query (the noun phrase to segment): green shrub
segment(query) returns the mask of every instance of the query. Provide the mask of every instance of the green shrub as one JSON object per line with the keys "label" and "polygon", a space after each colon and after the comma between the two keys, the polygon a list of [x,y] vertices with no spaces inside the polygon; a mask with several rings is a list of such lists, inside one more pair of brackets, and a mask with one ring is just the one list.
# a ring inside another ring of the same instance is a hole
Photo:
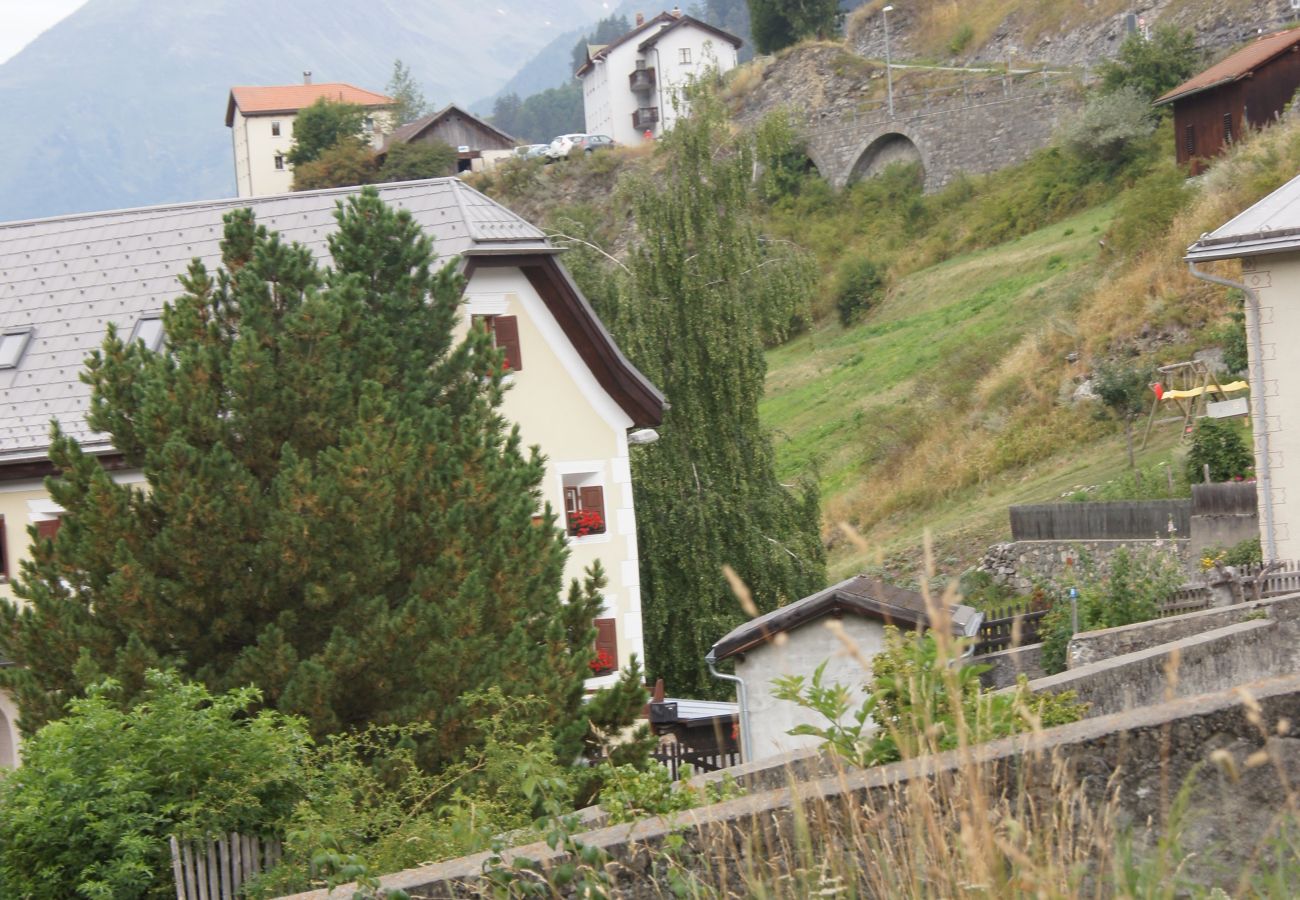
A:
{"label": "green shrub", "polygon": [[625,765],[597,767],[605,770],[602,779],[605,785],[599,797],[599,806],[607,812],[612,823],[628,822],[649,816],[666,815],[741,796],[744,792],[731,777],[725,775],[721,782],[697,786],[690,783],[692,773],[689,766],[684,768],[682,780],[675,786],[668,768],[657,764],[643,770]]}
{"label": "green shrub", "polygon": [[1080,160],[1095,160],[1114,166],[1130,158],[1144,139],[1154,131],[1155,123],[1149,101],[1138,89],[1122,88],[1114,92],[1094,97],[1087,102],[1081,114],[1063,128],[1061,135],[1064,145]]}
{"label": "green shrub", "polygon": [[885,288],[885,272],[882,266],[867,257],[854,257],[841,264],[836,277],[836,304],[841,324],[847,327],[860,319],[883,299]]}
{"label": "green shrub", "polygon": [[1067,647],[1072,634],[1071,604],[1068,598],[1071,588],[1076,592],[1080,632],[1116,627],[1156,618],[1159,604],[1181,586],[1185,577],[1181,564],[1175,555],[1163,547],[1132,550],[1122,547],[1111,555],[1108,570],[1101,572],[1089,557],[1080,553],[1073,574],[1054,585],[1057,597],[1040,627],[1044,645],[1042,655],[1044,669],[1051,675],[1067,668]]}
{"label": "green shrub", "polygon": [[1263,560],[1260,538],[1256,537],[1238,543],[1229,548],[1225,548],[1217,546],[1206,548],[1203,552],[1201,561],[1202,567],[1207,569],[1214,565],[1239,567],[1260,564]]}
{"label": "green shrub", "polygon": [[118,686],[110,679],[89,690],[85,698],[70,701],[68,715],[41,728],[24,744],[23,765],[0,783],[0,896],[58,900],[73,898],[162,898],[173,895],[168,836],[192,837],[233,831],[261,835],[281,828],[304,791],[302,763],[310,740],[301,721],[270,711],[250,713],[261,697],[255,688],[241,688],[219,696],[172,673],[149,671],[137,704],[126,710],[117,705]]}
{"label": "green shrub", "polygon": [[1211,481],[1218,482],[1243,479],[1251,476],[1253,469],[1253,455],[1238,427],[1227,420],[1204,418],[1197,421],[1192,437],[1192,442],[1184,465],[1188,481],[1193,484],[1201,483],[1205,480],[1204,467],[1208,464]]}
{"label": "green shrub", "polygon": [[974,37],[974,28],[968,23],[962,23],[958,27],[949,43],[948,47],[949,53],[955,56],[963,52],[969,45]]}
{"label": "green shrub", "polygon": [[1116,216],[1109,235],[1112,246],[1119,251],[1131,255],[1156,243],[1164,237],[1176,216],[1188,206],[1196,193],[1187,184],[1185,175],[1171,159],[1166,159],[1136,181],[1133,186],[1121,195],[1116,208]]}
{"label": "green shrub", "polygon": [[1054,695],[1032,695],[1023,676],[1013,692],[984,691],[978,678],[987,666],[958,664],[963,642],[950,643],[945,654],[933,634],[903,633],[893,626],[886,626],[885,648],[872,659],[872,693],[854,710],[850,692],[844,685],[824,682],[826,662],[819,666],[810,680],[795,674],[774,679],[775,696],[816,712],[828,722],[822,727],[803,723],[788,732],[792,735],[811,735],[821,739],[825,748],[857,766],[872,766],[955,748],[962,742],[977,743],[1044,726],[1077,721],[1086,710],[1072,691]]}

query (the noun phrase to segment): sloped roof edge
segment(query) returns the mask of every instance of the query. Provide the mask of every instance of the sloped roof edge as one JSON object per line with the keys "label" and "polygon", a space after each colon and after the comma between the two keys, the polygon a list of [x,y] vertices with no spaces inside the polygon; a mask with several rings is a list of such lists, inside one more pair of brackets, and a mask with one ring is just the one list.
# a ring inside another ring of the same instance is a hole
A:
{"label": "sloped roof edge", "polygon": [[1300,28],[1294,28],[1261,37],[1219,62],[1211,66],[1157,98],[1152,105],[1161,106],[1242,79],[1282,54],[1300,46]]}
{"label": "sloped roof edge", "polygon": [[505,142],[513,144],[520,143],[518,139],[452,102],[440,110],[397,128],[385,139],[384,148],[385,152],[392,144],[411,142],[453,112],[457,113],[499,136]]}

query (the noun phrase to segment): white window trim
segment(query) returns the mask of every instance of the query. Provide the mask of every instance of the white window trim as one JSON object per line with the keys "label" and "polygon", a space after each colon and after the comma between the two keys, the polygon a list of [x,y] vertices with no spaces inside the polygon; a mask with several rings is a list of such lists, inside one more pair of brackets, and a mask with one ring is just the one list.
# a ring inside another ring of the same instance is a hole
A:
{"label": "white window trim", "polygon": [[6,329],[0,335],[0,341],[6,340],[10,338],[21,338],[13,363],[0,365],[0,369],[17,369],[31,344],[35,329],[31,326]]}

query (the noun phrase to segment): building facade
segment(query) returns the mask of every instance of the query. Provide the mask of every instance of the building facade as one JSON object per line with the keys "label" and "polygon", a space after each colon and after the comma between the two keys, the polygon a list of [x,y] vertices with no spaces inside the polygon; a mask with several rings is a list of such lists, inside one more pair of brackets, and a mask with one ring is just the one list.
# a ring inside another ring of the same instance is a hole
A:
{"label": "building facade", "polygon": [[226,126],[231,129],[237,196],[243,198],[287,193],[292,189],[293,175],[288,155],[293,144],[294,121],[300,111],[321,99],[359,105],[366,109],[365,130],[375,148],[379,149],[394,126],[391,98],[344,83],[312,84],[309,73],[304,73],[304,84],[284,86],[234,87],[229,94],[226,115]]}
{"label": "building facade", "polygon": [[457,172],[482,171],[490,168],[500,160],[513,157],[514,148],[521,142],[480,118],[452,103],[441,110],[396,128],[385,140],[383,153],[396,144],[444,143],[457,152]]}
{"label": "building facade", "polygon": [[[453,177],[382,187],[379,192],[387,204],[407,209],[433,239],[442,259],[460,258],[468,279],[458,337],[466,334],[474,318],[484,317],[513,369],[501,412],[519,426],[524,445],[538,445],[548,460],[541,496],[565,521],[586,523],[570,530],[566,583],[599,559],[608,575],[604,613],[597,619],[598,645],[612,665],[588,682],[594,688],[613,681],[633,654],[644,660],[635,509],[629,461],[629,434],[660,424],[664,398],[623,356],[539,230]],[[106,435],[92,433],[85,421],[90,389],[78,379],[87,355],[101,344],[108,324],[156,349],[162,347],[160,311],[180,291],[177,278],[196,257],[212,268],[219,264],[223,214],[250,205],[262,225],[326,258],[335,204],[356,188],[316,191],[244,201],[230,200],[0,224],[0,520],[0,544],[5,570],[0,596],[12,596],[9,580],[28,553],[28,527],[47,537],[58,530],[61,511],[44,490],[51,418],[125,483],[143,484],[142,473],[124,468]],[[10,763],[17,744],[16,710],[0,696],[0,763]]]}
{"label": "building facade", "polygon": [[688,113],[684,90],[693,81],[712,69],[720,73],[735,67],[742,39],[674,9],[647,20],[638,15],[636,27],[608,45],[588,47],[588,59],[576,74],[582,84],[586,132],[607,135],[622,144],[635,145],[669,131],[678,117]]}
{"label": "building facade", "polygon": [[1289,104],[1300,85],[1300,28],[1264,36],[1158,98],[1154,105],[1173,105],[1177,163],[1196,174],[1203,170],[1205,161],[1216,157],[1242,137],[1248,129],[1262,127],[1273,122]]}

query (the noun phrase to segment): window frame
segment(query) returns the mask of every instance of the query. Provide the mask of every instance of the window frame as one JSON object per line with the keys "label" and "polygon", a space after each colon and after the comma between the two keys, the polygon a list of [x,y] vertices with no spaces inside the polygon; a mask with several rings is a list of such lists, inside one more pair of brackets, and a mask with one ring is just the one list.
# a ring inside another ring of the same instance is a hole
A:
{"label": "window frame", "polygon": [[273,137],[281,137],[281,121],[271,121],[271,133]]}
{"label": "window frame", "polygon": [[678,61],[680,65],[693,65],[691,47],[681,47],[679,50],[679,57]]}
{"label": "window frame", "polygon": [[13,361],[9,363],[2,362],[4,357],[0,357],[0,370],[17,369],[31,344],[35,329],[31,326],[24,326],[8,329],[0,333],[0,349],[11,339],[17,339],[17,348],[13,356]]}

